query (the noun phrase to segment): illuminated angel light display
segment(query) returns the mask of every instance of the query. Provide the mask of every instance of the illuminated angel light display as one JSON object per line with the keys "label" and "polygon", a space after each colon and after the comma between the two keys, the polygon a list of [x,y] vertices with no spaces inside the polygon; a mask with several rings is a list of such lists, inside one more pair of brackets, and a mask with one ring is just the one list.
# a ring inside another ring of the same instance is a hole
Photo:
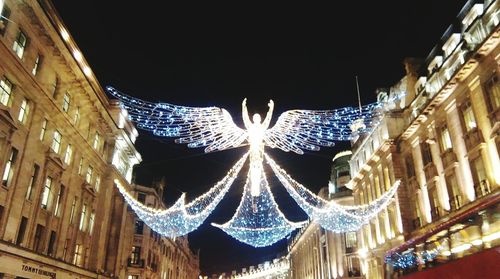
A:
{"label": "illuminated angel light display", "polygon": [[249,146],[249,152],[240,159],[224,179],[203,196],[186,205],[183,196],[168,210],[157,210],[144,206],[136,201],[123,187],[118,187],[126,199],[141,219],[152,228],[163,235],[171,237],[186,234],[195,229],[207,218],[226,193],[245,161],[249,156],[249,167],[240,205],[231,220],[221,225],[213,224],[240,241],[255,247],[269,246],[278,241],[303,224],[290,222],[279,209],[270,190],[265,174],[263,162],[265,158],[274,173],[303,210],[315,221],[325,228],[337,232],[353,231],[365,224],[389,203],[397,188],[397,184],[388,192],[368,205],[360,206],[343,206],[336,203],[323,200],[295,181],[264,152],[264,147],[278,148],[286,152],[291,151],[302,155],[305,150],[318,151],[321,146],[333,146],[335,141],[350,140],[352,135],[351,128],[355,126],[358,133],[367,130],[376,125],[382,110],[382,103],[377,102],[357,108],[349,107],[332,110],[290,110],[281,114],[273,127],[269,128],[274,106],[272,99],[268,104],[269,109],[263,122],[259,114],[254,114],[251,122],[246,105],[246,98],[242,104],[243,121],[246,129],[239,128],[233,121],[228,111],[217,107],[190,107],[158,102],[148,102],[122,93],[111,87],[107,87],[108,92],[121,101],[121,106],[128,111],[129,119],[137,124],[138,128],[149,131],[158,136],[176,138],[175,142],[187,144],[190,148],[204,147],[206,152],[219,151],[242,146],[246,142]]}

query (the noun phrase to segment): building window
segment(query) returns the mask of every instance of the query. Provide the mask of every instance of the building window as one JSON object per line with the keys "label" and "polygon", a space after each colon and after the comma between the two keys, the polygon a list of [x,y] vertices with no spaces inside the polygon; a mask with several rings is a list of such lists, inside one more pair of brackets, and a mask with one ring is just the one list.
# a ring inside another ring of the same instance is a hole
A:
{"label": "building window", "polygon": [[35,60],[34,65],[32,70],[32,74],[36,76],[36,75],[38,72],[40,65],[42,61],[42,57],[39,55],[38,55]]}
{"label": "building window", "polygon": [[48,120],[46,119],[44,119],[44,121],[42,123],[40,135],[40,141],[43,141],[46,133],[47,125]]}
{"label": "building window", "polygon": [[143,233],[144,226],[144,222],[140,220],[136,220],[135,223],[135,234],[137,234],[142,235]]}
{"label": "building window", "polygon": [[132,251],[130,259],[130,263],[133,264],[139,264],[140,259],[141,247],[139,246],[133,246],[132,249]]}
{"label": "building window", "polygon": [[436,186],[432,187],[433,188],[428,189],[428,193],[430,205],[431,213],[432,220],[438,220],[440,216],[439,209],[439,204],[437,190]]}
{"label": "building window", "polygon": [[82,245],[80,244],[76,244],[75,247],[74,255],[73,260],[73,265],[81,266],[82,254]]}
{"label": "building window", "polygon": [[55,215],[60,218],[62,206],[65,190],[65,189],[64,185],[61,185],[59,189],[59,191],[56,200]]}
{"label": "building window", "polygon": [[140,193],[139,191],[137,200],[143,204],[145,204],[146,194],[141,192]]}
{"label": "building window", "polygon": [[84,203],[82,207],[82,212],[81,212],[79,228],[81,231],[85,231],[86,227],[87,208],[87,207],[86,203],[85,205]]}
{"label": "building window", "polygon": [[56,76],[54,79],[51,88],[52,86],[52,91],[51,93],[53,98],[55,98],[58,90],[59,84],[59,78]]}
{"label": "building window", "polygon": [[73,120],[73,124],[76,126],[77,126],[80,120],[80,107],[76,107],[74,116]]}
{"label": "building window", "polygon": [[[4,35],[7,28],[9,22],[8,18],[10,17],[10,10],[5,4],[2,8],[0,3],[0,35]],[[4,1],[1,1],[1,3],[4,3]]]}
{"label": "building window", "polygon": [[477,127],[477,125],[471,103],[472,102],[468,101],[462,106],[462,112],[464,124],[466,132],[468,132]]}
{"label": "building window", "polygon": [[34,238],[34,245],[33,247],[34,251],[39,252],[43,249],[43,237],[45,228],[43,225],[37,224],[36,227]]}
{"label": "building window", "polygon": [[490,79],[486,82],[485,89],[487,96],[488,105],[491,112],[493,112],[497,111],[500,107],[500,87],[499,78],[497,74],[495,72],[495,75]]}
{"label": "building window", "polygon": [[92,234],[94,228],[95,218],[95,211],[92,211],[92,212],[89,219],[89,235],[93,235]]}
{"label": "building window", "polygon": [[[139,275],[128,275],[128,278],[126,279],[139,279],[140,278]],[[171,278],[169,277],[168,277],[166,278]]]}
{"label": "building window", "polygon": [[3,177],[2,181],[2,185],[6,186],[6,187],[10,186],[14,173],[14,164],[16,163],[18,151],[14,148],[12,148],[9,156],[8,160],[5,165]]}
{"label": "building window", "polygon": [[405,158],[406,173],[408,178],[411,178],[415,176],[415,170],[413,166],[413,159],[411,155],[412,154],[408,154]]}
{"label": "building window", "polygon": [[29,107],[28,100],[24,98],[21,104],[18,119],[22,124],[26,124],[26,121],[28,117],[29,113]]}
{"label": "building window", "polygon": [[459,187],[455,174],[451,174],[445,177],[449,199],[450,206],[452,211],[459,209],[462,205],[462,200],[460,192]]}
{"label": "building window", "polygon": [[69,110],[71,99],[70,94],[66,92],[64,95],[63,100],[62,110],[67,113]]}
{"label": "building window", "polygon": [[100,137],[99,133],[96,132],[94,139],[93,146],[94,149],[97,150],[98,150],[100,143]]}
{"label": "building window", "polygon": [[54,131],[53,139],[51,148],[55,153],[59,153],[62,139],[62,136],[58,130]]}
{"label": "building window", "polygon": [[73,224],[74,220],[74,218],[76,210],[77,197],[75,196],[72,203],[70,213],[70,224]]}
{"label": "building window", "polygon": [[54,248],[56,240],[56,232],[52,230],[50,236],[49,241],[47,253],[50,256],[54,256]]}
{"label": "building window", "polygon": [[16,245],[20,245],[23,244],[25,234],[28,220],[26,217],[22,216],[21,221],[20,223],[18,232],[16,241]]}
{"label": "building window", "polygon": [[80,158],[78,170],[78,175],[82,175],[83,167],[83,158],[84,157]]}
{"label": "building window", "polygon": [[15,41],[14,42],[13,46],[13,50],[20,59],[22,59],[24,54],[25,49],[27,45],[28,39],[26,35],[21,31],[19,31]]}
{"label": "building window", "polygon": [[85,179],[88,184],[90,184],[92,179],[93,171],[92,165],[91,167],[90,164],[87,169],[86,177]]}
{"label": "building window", "polygon": [[484,165],[483,160],[481,156],[479,156],[471,161],[471,169],[473,177],[475,193],[477,197],[480,197],[485,195],[491,192],[490,186],[486,175],[486,171]]}
{"label": "building window", "polygon": [[51,191],[52,185],[53,180],[52,179],[49,175],[46,179],[42,195],[41,206],[42,208],[47,209]]}
{"label": "building window", "polygon": [[62,258],[64,262],[66,259],[67,254],[69,245],[70,243],[70,239],[66,239],[64,245],[63,249],[63,253]]}
{"label": "building window", "polygon": [[441,127],[440,132],[440,139],[442,150],[443,152],[448,150],[452,148],[452,144],[450,134],[447,125],[445,125]]}
{"label": "building window", "polygon": [[72,146],[70,145],[68,145],[66,149],[64,160],[64,163],[68,165],[70,164],[72,156]]}
{"label": "building window", "polygon": [[33,190],[35,186],[37,179],[39,171],[39,166],[36,164],[34,164],[32,172],[28,186],[26,194],[26,199],[28,200],[32,200],[33,192],[34,192]]}
{"label": "building window", "polygon": [[9,106],[10,104],[11,97],[12,93],[13,85],[11,81],[4,77],[1,81],[0,79],[0,95],[1,93],[0,99],[0,103],[1,103],[5,106]]}
{"label": "building window", "polygon": [[100,188],[100,183],[101,181],[100,176],[96,176],[95,181],[95,185],[94,187],[96,192],[98,192]]}
{"label": "building window", "polygon": [[423,163],[424,166],[429,165],[427,164],[432,163],[432,156],[429,143],[424,142],[422,144],[421,142],[421,147]]}
{"label": "building window", "polygon": [[348,232],[346,233],[345,234],[345,246],[346,248],[350,248],[352,249],[357,247],[357,241],[356,232]]}

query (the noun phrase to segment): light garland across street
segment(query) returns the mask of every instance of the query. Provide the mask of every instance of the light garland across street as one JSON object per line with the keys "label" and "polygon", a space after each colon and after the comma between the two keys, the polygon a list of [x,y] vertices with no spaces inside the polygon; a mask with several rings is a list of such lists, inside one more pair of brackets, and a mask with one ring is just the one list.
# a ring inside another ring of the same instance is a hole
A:
{"label": "light garland across street", "polygon": [[186,205],[184,195],[168,210],[160,210],[149,208],[139,203],[117,182],[118,187],[127,201],[143,221],[153,229],[165,236],[172,237],[187,234],[200,226],[227,192],[247,158],[250,158],[249,167],[240,205],[231,220],[221,225],[213,224],[240,241],[256,247],[268,246],[278,241],[303,224],[288,221],[278,207],[270,190],[263,166],[265,159],[288,192],[308,215],[326,229],[338,232],[354,231],[366,223],[391,202],[399,184],[399,181],[388,191],[376,200],[367,205],[357,206],[344,206],[322,199],[294,180],[268,156],[264,152],[264,147],[278,148],[286,152],[291,151],[302,155],[305,150],[318,151],[321,146],[332,147],[335,141],[351,140],[356,134],[367,132],[378,124],[386,105],[402,97],[396,96],[389,100],[356,107],[347,107],[331,110],[288,110],[281,114],[273,127],[269,128],[274,106],[272,99],[268,104],[269,109],[263,121],[259,114],[254,114],[251,121],[246,105],[246,98],[242,104],[243,121],[246,129],[239,128],[233,121],[228,111],[217,107],[188,107],[159,102],[148,102],[122,93],[111,87],[106,87],[109,93],[120,100],[121,107],[127,112],[130,120],[136,123],[138,128],[149,131],[158,136],[176,138],[175,142],[187,144],[190,148],[204,147],[206,152],[220,151],[242,146],[247,141],[250,151],[238,161],[225,178],[201,197]]}

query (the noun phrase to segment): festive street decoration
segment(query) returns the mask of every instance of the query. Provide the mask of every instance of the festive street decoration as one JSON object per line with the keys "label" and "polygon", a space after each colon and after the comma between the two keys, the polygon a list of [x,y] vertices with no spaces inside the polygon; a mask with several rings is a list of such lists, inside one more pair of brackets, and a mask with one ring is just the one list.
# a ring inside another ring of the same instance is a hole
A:
{"label": "festive street decoration", "polygon": [[299,183],[294,180],[266,154],[265,156],[266,160],[280,181],[284,186],[290,195],[297,203],[308,215],[312,219],[326,229],[331,231],[338,232],[356,231],[364,224],[374,217],[390,203],[400,184],[399,180],[387,191],[377,199],[366,205],[352,206],[341,205],[333,201],[328,201],[316,195]]}
{"label": "festive street decoration", "polygon": [[442,254],[443,247],[440,245],[435,248],[430,250],[416,251],[413,247],[404,252],[400,253],[394,253],[387,257],[386,255],[385,262],[390,265],[395,269],[404,269],[413,268],[420,265],[433,261],[440,253]]}
{"label": "festive street decoration", "polygon": [[211,224],[223,230],[228,234],[240,241],[255,247],[262,247],[271,245],[285,237],[294,230],[303,226],[304,222],[295,223],[288,221],[278,207],[271,192],[270,188],[262,167],[259,182],[262,189],[261,193],[257,196],[253,195],[252,190],[249,184],[252,178],[250,173],[243,190],[243,196],[237,209],[231,220],[224,224],[220,225],[216,224]]}
{"label": "festive street decoration", "polygon": [[334,145],[334,141],[350,140],[354,134],[358,135],[376,126],[384,109],[384,103],[378,102],[356,108],[348,107],[332,110],[290,110],[282,113],[273,127],[269,128],[274,106],[272,99],[268,104],[269,109],[263,122],[259,114],[254,114],[251,121],[246,105],[246,98],[242,104],[243,121],[246,129],[239,128],[233,121],[228,111],[217,107],[190,107],[158,102],[149,102],[124,94],[111,87],[106,87],[109,93],[120,100],[122,108],[126,109],[130,120],[136,123],[138,128],[149,131],[158,136],[176,138],[175,143],[185,143],[190,148],[205,147],[205,152],[220,151],[241,146],[247,141],[250,150],[233,168],[227,176],[206,194],[202,198],[203,202],[196,200],[185,206],[183,196],[170,209],[159,212],[143,206],[126,193],[123,187],[119,188],[138,215],[142,219],[155,230],[167,236],[175,236],[188,233],[200,225],[215,207],[231,185],[247,156],[249,157],[249,168],[241,202],[235,214],[230,221],[221,225],[213,224],[238,240],[256,247],[268,246],[283,238],[302,224],[288,221],[279,209],[270,190],[264,171],[263,163],[265,159],[288,192],[308,215],[326,229],[338,232],[353,231],[365,224],[390,202],[397,189],[399,182],[378,199],[367,205],[359,206],[344,206],[322,199],[294,180],[270,158],[264,152],[265,146],[299,154],[303,154],[305,150],[318,151],[321,146],[329,147]]}
{"label": "festive street decoration", "polygon": [[134,198],[132,194],[117,181],[115,183],[125,199],[141,220],[156,232],[168,237],[176,237],[185,235],[199,227],[215,208],[227,192],[239,173],[249,154],[245,154],[230,170],[227,175],[206,193],[189,203],[185,205],[185,194],[181,195],[174,205],[167,209],[157,209],[146,206]]}

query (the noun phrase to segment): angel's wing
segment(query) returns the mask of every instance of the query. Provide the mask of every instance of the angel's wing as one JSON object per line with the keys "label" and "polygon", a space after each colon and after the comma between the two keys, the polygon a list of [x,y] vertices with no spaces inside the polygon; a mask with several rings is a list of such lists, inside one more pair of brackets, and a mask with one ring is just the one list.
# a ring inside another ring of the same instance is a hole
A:
{"label": "angel's wing", "polygon": [[227,110],[216,107],[206,107],[202,108],[181,106],[164,103],[158,103],[150,102],[135,98],[122,93],[113,88],[108,86],[106,89],[111,95],[119,99],[123,108],[127,110],[130,120],[136,123],[138,128],[145,130],[150,131],[155,135],[165,137],[177,137],[175,143],[186,143],[190,148],[205,147],[205,152],[217,151],[239,146],[247,137],[246,131],[236,126]]}
{"label": "angel's wing", "polygon": [[348,107],[332,110],[290,110],[281,114],[274,126],[266,131],[265,136],[265,141],[267,145],[273,148],[279,148],[286,152],[291,151],[302,155],[304,150],[318,151],[321,146],[333,146],[335,141],[341,141],[350,140],[352,133],[350,127],[356,119],[363,119],[366,130],[373,126],[373,121],[379,113],[380,103],[373,103],[360,108]]}

